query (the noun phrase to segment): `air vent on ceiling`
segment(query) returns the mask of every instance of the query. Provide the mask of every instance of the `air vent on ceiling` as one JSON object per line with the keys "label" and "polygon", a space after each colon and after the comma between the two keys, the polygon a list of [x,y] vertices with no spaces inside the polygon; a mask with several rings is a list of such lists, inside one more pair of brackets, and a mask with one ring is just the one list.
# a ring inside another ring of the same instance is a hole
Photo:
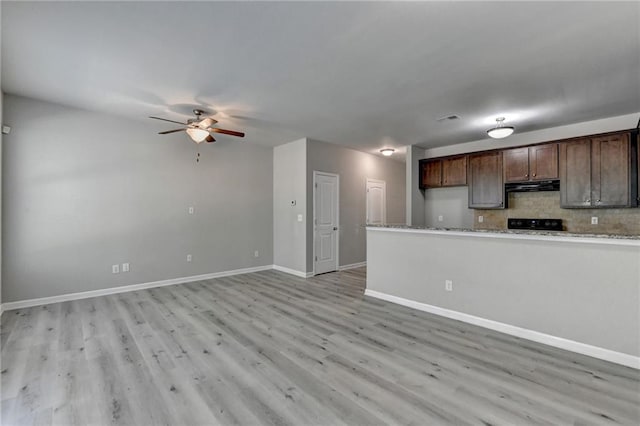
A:
{"label": "air vent on ceiling", "polygon": [[454,114],[454,115],[445,116],[437,119],[436,121],[439,122],[454,120],[456,120],[460,118],[459,116]]}

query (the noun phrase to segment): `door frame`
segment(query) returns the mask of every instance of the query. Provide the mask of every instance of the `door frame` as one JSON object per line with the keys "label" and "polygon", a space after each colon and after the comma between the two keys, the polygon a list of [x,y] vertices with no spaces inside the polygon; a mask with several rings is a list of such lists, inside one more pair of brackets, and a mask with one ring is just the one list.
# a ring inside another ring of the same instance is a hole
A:
{"label": "door frame", "polygon": [[313,170],[313,189],[312,193],[313,203],[313,215],[312,219],[313,241],[312,245],[313,247],[312,253],[313,275],[316,276],[316,200],[317,178],[318,175],[322,175],[336,177],[336,227],[339,229],[336,231],[335,242],[335,250],[336,266],[335,270],[339,271],[339,253],[340,231],[340,209],[339,205],[340,201],[340,175],[338,174]]}
{"label": "door frame", "polygon": [[366,178],[365,187],[365,200],[366,204],[365,219],[365,225],[369,225],[369,199],[368,192],[369,182],[378,184],[382,184],[383,188],[383,193],[384,197],[382,209],[382,224],[386,225],[387,221],[386,208],[386,181],[381,180],[377,179]]}

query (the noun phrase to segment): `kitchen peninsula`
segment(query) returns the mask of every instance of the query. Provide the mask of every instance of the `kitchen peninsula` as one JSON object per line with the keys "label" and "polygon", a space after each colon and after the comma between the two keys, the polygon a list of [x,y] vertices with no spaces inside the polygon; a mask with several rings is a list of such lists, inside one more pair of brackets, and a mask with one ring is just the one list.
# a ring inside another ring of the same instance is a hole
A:
{"label": "kitchen peninsula", "polygon": [[640,236],[587,235],[547,232],[517,231],[487,231],[396,226],[368,226],[367,231],[367,295],[525,338],[640,369]]}

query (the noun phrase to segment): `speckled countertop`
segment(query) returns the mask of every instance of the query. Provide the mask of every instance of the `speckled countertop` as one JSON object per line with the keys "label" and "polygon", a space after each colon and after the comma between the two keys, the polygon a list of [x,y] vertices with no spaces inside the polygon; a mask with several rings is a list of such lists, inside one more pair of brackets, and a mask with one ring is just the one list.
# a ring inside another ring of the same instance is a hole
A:
{"label": "speckled countertop", "polygon": [[502,234],[520,235],[527,236],[540,236],[565,237],[570,237],[594,239],[635,240],[640,241],[640,235],[626,235],[604,234],[587,234],[571,233],[563,231],[550,231],[516,230],[486,230],[462,228],[442,228],[418,226],[398,225],[367,225],[368,228],[381,228],[406,230],[445,231],[464,233]]}

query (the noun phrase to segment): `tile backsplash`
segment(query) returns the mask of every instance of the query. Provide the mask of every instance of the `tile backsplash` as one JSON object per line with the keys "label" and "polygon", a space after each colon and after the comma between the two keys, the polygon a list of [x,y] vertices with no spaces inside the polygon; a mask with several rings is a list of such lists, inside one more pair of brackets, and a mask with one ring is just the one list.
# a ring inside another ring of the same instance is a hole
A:
{"label": "tile backsplash", "polygon": [[[474,229],[506,229],[507,218],[562,218],[565,231],[577,233],[635,235],[640,235],[640,208],[598,209],[560,209],[560,194],[557,190],[549,192],[519,192],[508,194],[508,209],[500,210],[474,210]],[[591,225],[591,219],[594,215],[598,217],[598,225]],[[483,223],[478,223],[478,216],[483,216]]]}

